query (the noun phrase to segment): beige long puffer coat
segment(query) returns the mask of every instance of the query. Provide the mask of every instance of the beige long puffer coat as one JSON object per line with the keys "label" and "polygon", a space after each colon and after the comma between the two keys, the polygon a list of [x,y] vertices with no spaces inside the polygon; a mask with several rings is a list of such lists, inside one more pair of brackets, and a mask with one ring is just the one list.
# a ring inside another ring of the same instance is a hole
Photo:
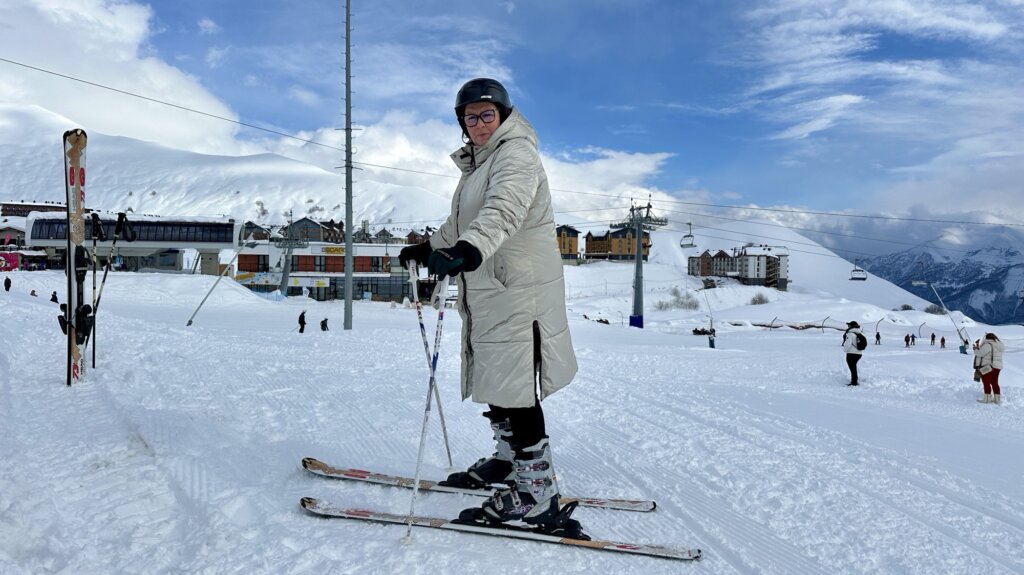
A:
{"label": "beige long puffer coat", "polygon": [[981,373],[986,374],[990,372],[993,368],[1002,370],[1003,364],[1003,355],[1005,347],[1004,343],[1000,340],[993,340],[983,339],[979,348],[975,350],[976,360],[975,362]]}
{"label": "beige long puffer coat", "polygon": [[[566,318],[564,277],[555,234],[554,218],[546,174],[540,159],[535,131],[518,110],[514,110],[482,148],[469,144],[450,155],[463,173],[453,197],[451,214],[430,240],[433,250],[452,246],[461,239],[481,250],[482,263],[476,271],[458,274],[459,291],[458,309],[463,320],[461,385],[462,398],[503,407],[529,407],[570,383],[578,369]],[[539,346],[540,391],[535,391],[535,336]]]}

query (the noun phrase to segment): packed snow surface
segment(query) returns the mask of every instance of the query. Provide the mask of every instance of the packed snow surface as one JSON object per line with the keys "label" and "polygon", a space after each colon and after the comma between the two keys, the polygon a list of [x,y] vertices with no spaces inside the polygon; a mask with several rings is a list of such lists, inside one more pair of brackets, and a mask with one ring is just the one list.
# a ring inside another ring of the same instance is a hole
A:
{"label": "packed snow surface", "polygon": [[[0,572],[7,574],[77,573],[500,573],[931,574],[1018,574],[1024,572],[1024,405],[1021,395],[1024,327],[985,327],[953,314],[972,339],[994,330],[1006,343],[1002,406],[978,404],[981,387],[971,380],[971,358],[957,352],[951,318],[891,309],[902,301],[922,310],[921,301],[873,277],[867,283],[809,269],[788,293],[731,284],[701,292],[676,262],[653,258],[645,271],[645,329],[630,328],[632,264],[605,263],[567,268],[569,320],[581,370],[573,384],[543,402],[562,494],[655,499],[659,507],[649,514],[579,508],[575,516],[594,537],[703,549],[706,558],[695,564],[433,530],[415,530],[405,543],[406,527],[312,517],[297,505],[302,496],[399,513],[408,512],[412,491],[317,478],[300,468],[301,457],[312,456],[333,464],[407,475],[414,474],[429,376],[415,310],[378,302],[354,302],[353,330],[343,331],[343,303],[263,299],[229,280],[222,281],[189,328],[184,324],[215,278],[172,274],[112,273],[104,290],[95,343],[96,362],[80,385],[65,387],[65,345],[49,295],[54,289],[64,298],[66,279],[60,271],[9,273],[14,287],[0,297]],[[493,451],[483,406],[458,400],[459,316],[447,310],[437,376],[455,467],[464,467]],[[873,341],[860,364],[862,386],[850,389],[838,328],[855,318]],[[436,408],[429,425],[422,476],[436,479],[450,472]],[[451,517],[480,498],[423,492],[415,505],[419,514]],[[655,309],[674,288],[698,301],[699,309]],[[714,350],[692,328],[707,326],[713,314],[717,334]],[[928,344],[931,331],[950,340],[945,350]],[[310,324],[302,335],[294,328],[303,308]],[[426,330],[433,341],[435,310],[426,309]],[[912,348],[902,343],[908,333],[923,335]],[[770,303],[748,305],[761,292]],[[332,331],[317,329],[326,316]]]}

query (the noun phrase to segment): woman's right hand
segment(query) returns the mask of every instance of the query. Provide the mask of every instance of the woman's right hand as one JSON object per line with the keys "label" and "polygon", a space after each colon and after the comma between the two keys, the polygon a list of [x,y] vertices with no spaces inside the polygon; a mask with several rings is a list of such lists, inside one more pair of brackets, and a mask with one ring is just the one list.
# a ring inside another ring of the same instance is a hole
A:
{"label": "woman's right hand", "polygon": [[419,265],[425,265],[427,262],[432,251],[429,240],[418,244],[408,246],[400,250],[399,256],[400,264],[404,269],[409,261],[414,261]]}

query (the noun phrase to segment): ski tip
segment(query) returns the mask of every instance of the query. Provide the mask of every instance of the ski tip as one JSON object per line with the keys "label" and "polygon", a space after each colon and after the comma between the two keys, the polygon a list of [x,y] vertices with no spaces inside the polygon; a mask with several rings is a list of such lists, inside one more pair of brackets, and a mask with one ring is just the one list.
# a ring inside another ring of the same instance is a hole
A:
{"label": "ski tip", "polygon": [[317,459],[310,457],[306,457],[302,459],[301,464],[304,469],[310,470],[311,467],[315,467],[321,463]]}
{"label": "ski tip", "polygon": [[315,498],[309,497],[302,497],[300,501],[300,506],[304,509],[308,510],[317,506],[318,502]]}

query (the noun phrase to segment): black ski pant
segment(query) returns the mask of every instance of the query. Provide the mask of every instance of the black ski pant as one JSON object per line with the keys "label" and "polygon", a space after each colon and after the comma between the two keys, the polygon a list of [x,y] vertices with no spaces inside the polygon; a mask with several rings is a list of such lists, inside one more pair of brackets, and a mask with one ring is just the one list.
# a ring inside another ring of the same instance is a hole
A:
{"label": "black ski pant", "polygon": [[858,379],[857,364],[861,358],[863,354],[846,353],[846,359],[851,375],[851,383],[856,384],[858,383]]}
{"label": "black ski pant", "polygon": [[544,417],[540,402],[536,401],[534,406],[523,408],[505,408],[489,404],[490,411],[485,415],[493,422],[507,420],[512,434],[510,445],[518,452],[525,448],[534,446],[546,436]]}

